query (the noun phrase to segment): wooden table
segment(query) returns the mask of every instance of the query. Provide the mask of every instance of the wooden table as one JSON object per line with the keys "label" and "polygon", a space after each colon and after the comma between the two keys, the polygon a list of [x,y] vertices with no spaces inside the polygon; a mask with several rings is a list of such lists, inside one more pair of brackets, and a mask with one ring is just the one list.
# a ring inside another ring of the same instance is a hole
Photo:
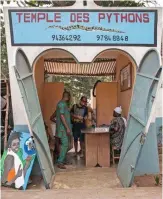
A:
{"label": "wooden table", "polygon": [[86,167],[95,167],[97,164],[102,167],[110,167],[110,136],[108,132],[101,132],[89,133],[85,132],[85,161]]}

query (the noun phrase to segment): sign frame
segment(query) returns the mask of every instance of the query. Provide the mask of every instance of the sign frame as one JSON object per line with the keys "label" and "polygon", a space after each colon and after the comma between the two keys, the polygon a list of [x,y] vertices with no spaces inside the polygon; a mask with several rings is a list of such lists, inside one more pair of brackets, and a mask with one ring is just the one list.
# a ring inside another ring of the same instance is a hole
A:
{"label": "sign frame", "polygon": [[[125,9],[121,10],[121,9],[116,10],[106,9],[108,10],[102,9],[95,9],[89,10],[91,9],[86,10],[82,9],[64,9],[66,10],[60,9],[10,9],[8,10],[10,29],[11,41],[11,45],[14,46],[128,46],[153,47],[157,47],[157,29],[158,17],[158,13],[156,9],[139,9],[141,10],[133,9]],[[14,40],[14,36],[12,22],[12,18],[11,13],[14,12],[54,12],[52,11],[63,12],[104,12],[136,12],[152,12],[155,14],[154,29],[154,43],[152,44],[138,44],[130,43],[132,44],[116,43],[118,44],[112,43],[15,43]]]}
{"label": "sign frame", "polygon": [[[120,71],[120,91],[123,92],[132,88],[132,64],[130,61],[128,64],[123,67]],[[129,74],[130,72],[129,76],[130,74],[129,79],[127,77],[127,81],[130,81],[130,85],[127,87],[126,88],[121,85],[121,80],[122,82],[121,77],[122,79],[122,73],[125,68],[126,68],[129,67]]]}

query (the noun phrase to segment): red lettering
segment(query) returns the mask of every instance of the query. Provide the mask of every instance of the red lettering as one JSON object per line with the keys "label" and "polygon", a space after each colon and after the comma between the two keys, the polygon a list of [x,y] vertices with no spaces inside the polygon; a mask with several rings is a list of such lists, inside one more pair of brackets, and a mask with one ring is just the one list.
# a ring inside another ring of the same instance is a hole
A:
{"label": "red lettering", "polygon": [[117,13],[114,13],[116,19],[116,23],[118,23],[118,16],[121,14]]}
{"label": "red lettering", "polygon": [[136,22],[138,22],[142,23],[142,14],[139,15],[138,13],[134,14],[136,15]]}
{"label": "red lettering", "polygon": [[148,13],[143,13],[143,22],[145,23],[149,23],[149,17]]}
{"label": "red lettering", "polygon": [[49,22],[53,22],[53,20],[48,18],[50,17],[49,16],[47,12],[46,15],[46,21]]}
{"label": "red lettering", "polygon": [[71,13],[70,18],[70,22],[75,22],[76,20],[76,18],[75,13]]}
{"label": "red lettering", "polygon": [[121,21],[122,23],[125,19],[125,22],[127,22],[127,14],[121,14]]}
{"label": "red lettering", "polygon": [[[119,13],[113,12],[104,13],[102,12],[98,14],[98,21],[99,23],[104,20],[107,20],[108,23],[110,23],[113,17],[112,17],[114,14],[115,22],[117,23],[121,22],[122,23],[149,23],[150,19],[149,15],[147,12],[143,13],[144,12],[139,13],[133,12],[123,12]],[[51,15],[49,12],[42,13],[44,12],[33,12],[27,11],[29,12],[20,12],[16,13],[18,23],[39,23],[40,21],[51,22],[61,22],[61,17],[62,17],[61,13],[55,13],[55,11],[52,18]],[[83,22],[87,23],[91,20],[90,19],[89,13],[75,12],[74,13],[70,13],[70,22],[72,23],[76,22],[80,23]]]}
{"label": "red lettering", "polygon": [[84,13],[83,16],[84,20],[83,18],[83,22],[89,22],[89,13]]}
{"label": "red lettering", "polygon": [[38,13],[38,18],[37,19],[39,23],[40,21],[45,19],[45,13]]}
{"label": "red lettering", "polygon": [[[149,23],[149,17],[148,13],[130,13],[126,14],[128,13],[123,14],[125,13],[121,14],[121,22],[136,23],[140,23],[144,22],[145,23]],[[116,16],[116,23],[117,21],[117,16],[118,16],[115,12]]]}
{"label": "red lettering", "polygon": [[31,22],[36,22],[37,21],[36,18],[36,13],[31,13]]}
{"label": "red lettering", "polygon": [[77,22],[82,22],[82,13],[77,13]]}
{"label": "red lettering", "polygon": [[108,22],[110,22],[112,14],[113,13],[107,13],[106,16],[107,14]]}
{"label": "red lettering", "polygon": [[134,13],[129,13],[128,16],[128,22],[133,23],[135,22],[135,17]]}
{"label": "red lettering", "polygon": [[54,16],[54,22],[61,22],[61,13],[55,13]]}
{"label": "red lettering", "polygon": [[89,13],[71,13],[70,16],[70,22],[89,22]]}
{"label": "red lettering", "polygon": [[98,21],[100,24],[101,19],[105,19],[105,14],[103,13],[99,13],[98,16]]}
{"label": "red lettering", "polygon": [[25,24],[26,22],[30,22],[30,13],[24,13],[24,20]]}
{"label": "red lettering", "polygon": [[21,19],[21,15],[24,13],[16,13],[17,16],[18,14],[18,21],[20,24]]}

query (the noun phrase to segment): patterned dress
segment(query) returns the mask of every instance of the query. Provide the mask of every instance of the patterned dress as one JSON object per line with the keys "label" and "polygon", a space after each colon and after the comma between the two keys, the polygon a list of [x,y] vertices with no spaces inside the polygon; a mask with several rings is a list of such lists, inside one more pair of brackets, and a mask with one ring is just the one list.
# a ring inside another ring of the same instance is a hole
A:
{"label": "patterned dress", "polygon": [[111,145],[117,148],[117,150],[120,150],[122,146],[124,136],[125,130],[125,125],[124,118],[120,117],[118,117],[114,118],[111,122],[110,127],[110,139]]}

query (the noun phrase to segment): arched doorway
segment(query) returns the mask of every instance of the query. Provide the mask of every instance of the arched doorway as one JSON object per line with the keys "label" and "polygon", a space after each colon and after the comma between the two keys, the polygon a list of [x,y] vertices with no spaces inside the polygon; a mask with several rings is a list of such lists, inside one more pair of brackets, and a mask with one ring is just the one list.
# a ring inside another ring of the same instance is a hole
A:
{"label": "arched doorway", "polygon": [[[91,108],[93,108],[94,112],[96,116],[96,125],[100,126],[104,124],[108,125],[113,118],[113,111],[116,106],[121,106],[123,111],[123,115],[126,119],[129,111],[135,77],[136,69],[137,67],[134,60],[126,52],[115,49],[106,50],[102,52],[95,57],[91,63],[79,63],[77,59],[73,55],[68,52],[64,50],[58,49],[51,49],[47,51],[42,53],[36,60],[33,65],[33,71],[43,116],[45,122],[51,129],[51,124],[50,117],[56,109],[57,104],[60,100],[62,96],[64,89],[68,87],[71,92],[72,96],[76,96],[76,92],[80,93],[79,94],[75,103],[79,103],[80,95],[87,95],[90,100]],[[102,81],[96,90],[97,94],[95,99],[92,95],[92,90],[97,79]],[[121,79],[122,71],[124,69],[125,83],[128,77],[130,86],[126,84],[122,91]],[[78,87],[74,84],[71,83],[74,81],[79,82],[79,86],[76,90],[72,87]],[[110,166],[110,159],[109,163],[103,162],[103,166]],[[67,86],[67,80],[72,79],[68,82],[69,86]],[[68,148],[72,150],[72,145]],[[95,166],[94,163],[91,163],[92,166]],[[46,76],[49,76],[47,81]],[[57,75],[60,78],[56,78]],[[66,76],[67,78],[65,82]]]}
{"label": "arched doorway", "polygon": [[[117,49],[111,49],[105,50],[101,52],[93,59],[91,63],[79,63],[76,57],[75,57],[70,53],[65,50],[61,49],[49,49],[38,56],[35,60],[33,64],[33,71],[39,98],[43,114],[47,123],[49,123],[49,118],[52,113],[55,109],[57,103],[61,96],[65,86],[64,78],[72,78],[75,82],[79,77],[81,82],[85,82],[86,80],[91,79],[92,85],[88,86],[89,91],[85,92],[84,89],[86,90],[84,86],[80,91],[83,95],[89,96],[91,105],[94,106],[93,108],[95,109],[95,98],[91,95],[91,91],[90,91],[93,87],[95,82],[100,79],[103,82],[117,82],[117,105],[122,106],[124,116],[127,118],[132,94],[132,89],[134,84],[136,71],[137,66],[135,61],[129,54],[124,51]],[[123,68],[130,64],[131,66],[131,85],[128,89],[121,91],[120,84],[120,73]],[[78,90],[74,90],[70,86],[69,90],[75,92]],[[59,79],[54,77],[58,76],[62,77]],[[107,76],[109,78],[103,78]],[[51,98],[48,97],[50,94]],[[46,79],[48,75],[48,80]],[[51,96],[54,95],[54,97]]]}
{"label": "arched doorway", "polygon": [[[149,109],[149,113],[152,107],[152,105],[153,99],[151,102],[149,99],[153,98],[153,93],[156,94],[156,88],[153,83],[154,82],[158,83],[161,71],[159,67],[159,61],[157,53],[153,50],[151,50],[144,56],[139,69],[138,72],[137,76],[138,78],[136,82],[136,89],[134,89],[134,96],[132,102],[129,121],[130,120],[132,119],[136,122],[135,125],[134,131],[129,131],[129,136],[125,137],[125,141],[122,148],[123,152],[122,159],[119,165],[119,170],[118,170],[120,178],[120,179],[124,181],[123,185],[128,186],[130,186],[134,177],[135,173],[129,176],[130,180],[126,182],[126,178],[124,176],[120,177],[126,173],[120,171],[125,168],[125,172],[129,172],[131,171],[127,168],[130,167],[130,163],[131,162],[133,157],[135,163],[135,167],[132,168],[135,169],[137,165],[137,161],[139,160],[139,155],[141,151],[139,151],[143,148],[141,147],[138,152],[138,156],[135,156],[134,151],[132,150],[128,151],[130,150],[125,151],[125,149],[128,145],[126,141],[127,137],[130,140],[127,140],[130,144],[129,147],[134,149],[134,146],[141,145],[139,144],[139,140],[142,131],[138,132],[140,130],[136,128],[138,122],[141,127],[143,130],[145,126],[145,123],[140,120],[139,117],[142,118],[143,115],[138,111],[139,109],[143,107],[142,104],[143,104],[147,101],[148,108],[146,105],[143,109],[145,116],[150,116],[145,114],[147,114],[146,107]],[[147,92],[145,93],[147,94],[142,97],[140,97],[140,93],[142,93],[142,90],[140,85],[138,84],[140,83],[139,78],[143,78],[147,80],[144,81],[149,81],[150,79],[150,84],[143,84],[143,86],[147,89],[143,89]],[[112,82],[117,84],[121,83],[121,79],[119,83],[118,76],[115,72],[115,78]],[[149,70],[149,66],[152,66],[155,61],[158,62],[155,65],[154,71]],[[114,64],[113,66],[113,63],[111,67],[112,69],[114,65],[114,69],[113,71],[118,71],[118,65]],[[119,91],[123,92],[130,89],[131,91],[133,88],[133,84],[131,87],[125,90],[121,90]],[[133,79],[132,78],[129,84],[134,83],[135,75]],[[125,155],[129,152],[132,158],[127,158],[130,157]],[[138,113],[141,115],[135,116],[135,110],[137,111],[136,113],[137,115]],[[149,125],[151,118],[150,118],[148,122],[148,126]],[[132,127],[129,122],[129,124],[130,128],[127,129],[133,128]],[[100,67],[105,69],[104,65]],[[152,93],[151,91],[151,82],[152,84]],[[99,59],[96,64],[99,64]],[[106,69],[110,68],[107,65]],[[147,118],[145,117],[145,121],[146,123]],[[43,85],[43,92],[45,88]],[[111,91],[110,93],[110,97],[112,95]],[[121,64],[122,62],[122,56],[121,58]],[[113,72],[109,74],[113,75]],[[51,98],[51,95],[49,95],[49,98]],[[132,112],[134,109],[134,115]],[[129,137],[133,137],[133,141],[131,138]],[[125,159],[126,157],[126,161],[122,161]],[[152,74],[154,76],[151,76],[151,72]],[[135,142],[135,138],[136,140],[138,142]],[[105,62],[103,61],[105,60],[100,60],[101,61]],[[145,100],[144,101],[144,96],[145,96]],[[117,91],[117,95],[118,97],[118,93]],[[127,167],[125,166],[127,163]],[[72,62],[75,64],[77,63]],[[143,72],[139,71],[142,70]],[[136,133],[133,132],[136,131]],[[138,135],[135,134],[138,133]],[[141,143],[144,144],[144,142]],[[107,62],[108,64],[108,59]],[[132,64],[131,62],[130,65]]]}

